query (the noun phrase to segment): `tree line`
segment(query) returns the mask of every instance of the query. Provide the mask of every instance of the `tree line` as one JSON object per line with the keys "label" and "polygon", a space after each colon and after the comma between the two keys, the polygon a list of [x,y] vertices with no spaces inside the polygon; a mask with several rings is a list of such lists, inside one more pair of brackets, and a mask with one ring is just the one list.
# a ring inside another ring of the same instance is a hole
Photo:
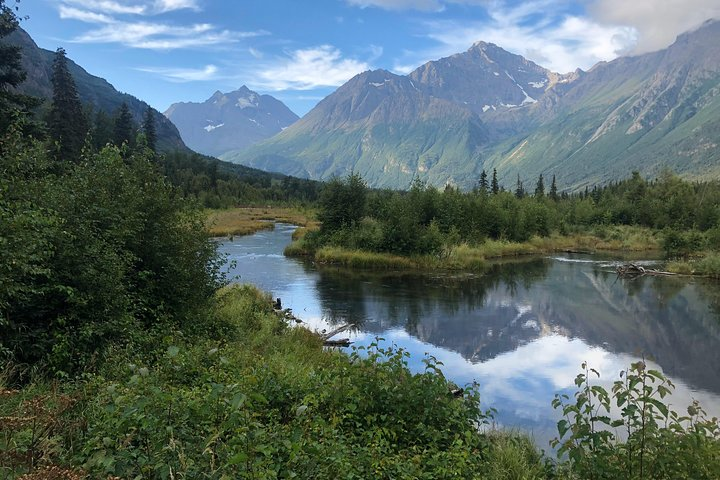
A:
{"label": "tree line", "polygon": [[419,180],[415,180],[408,192],[370,190],[358,174],[331,180],[324,187],[319,200],[319,218],[323,224],[320,230],[306,239],[312,246],[335,245],[364,250],[408,255],[438,253],[444,246],[462,243],[477,244],[489,239],[523,242],[534,236],[548,236],[554,233],[568,234],[592,228],[601,228],[614,225],[635,225],[663,231],[669,253],[684,253],[703,248],[720,249],[720,184],[716,182],[688,182],[667,171],[650,182],[635,171],[630,178],[577,193],[559,193],[555,177],[546,195],[543,175],[538,178],[533,194],[528,193],[519,178],[514,193],[497,184],[497,172],[493,171],[492,180],[483,172],[476,188],[470,192],[463,192],[452,186],[440,190]]}

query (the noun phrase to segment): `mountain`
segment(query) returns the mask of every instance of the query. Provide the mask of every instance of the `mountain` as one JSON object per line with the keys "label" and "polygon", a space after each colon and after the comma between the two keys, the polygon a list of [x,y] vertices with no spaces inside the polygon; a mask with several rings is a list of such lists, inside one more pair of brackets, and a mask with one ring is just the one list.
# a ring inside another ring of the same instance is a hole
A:
{"label": "mountain", "polygon": [[165,114],[178,128],[183,139],[190,148],[204,154],[218,156],[228,151],[242,149],[268,138],[288,127],[300,118],[280,101],[269,95],[260,95],[244,86],[238,90],[228,93],[215,92],[209,99],[201,103],[185,102],[172,104]]}
{"label": "mountain", "polygon": [[[110,83],[103,79],[92,75],[68,58],[68,68],[75,81],[81,101],[86,104],[92,105],[95,110],[102,110],[111,115],[115,113],[123,102],[127,103],[135,121],[139,125],[147,108],[148,104],[131,95],[117,91]],[[22,46],[22,65],[27,73],[27,79],[17,89],[22,93],[46,99],[52,99],[51,71],[55,53],[45,49],[39,48],[29,35],[19,27],[15,32],[6,37],[7,43]],[[156,146],[160,151],[187,150],[176,127],[159,112],[153,109],[155,116],[158,141]]]}
{"label": "mountain", "polygon": [[720,21],[708,21],[697,29],[679,36],[674,44],[661,51],[599,63],[587,72],[579,70],[562,76],[490,43],[477,42],[468,51],[424,64],[406,77],[379,70],[359,74],[317,105],[311,112],[281,133],[245,151],[226,153],[222,158],[255,167],[321,179],[354,171],[363,175],[372,186],[406,188],[415,176],[439,186],[449,183],[470,189],[476,182],[481,171],[497,168],[501,183],[513,185],[517,175],[533,183],[539,174],[556,175],[559,187],[569,190],[626,177],[634,170],[653,177],[667,167],[689,178],[720,178]]}

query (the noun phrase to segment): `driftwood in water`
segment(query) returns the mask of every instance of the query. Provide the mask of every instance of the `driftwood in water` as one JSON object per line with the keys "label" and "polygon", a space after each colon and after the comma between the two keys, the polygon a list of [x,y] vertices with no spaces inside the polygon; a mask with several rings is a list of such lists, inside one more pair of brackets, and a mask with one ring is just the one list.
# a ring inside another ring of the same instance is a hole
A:
{"label": "driftwood in water", "polygon": [[669,276],[676,275],[675,273],[656,270],[657,269],[647,269],[641,266],[634,263],[629,263],[627,264],[618,266],[616,269],[618,276],[623,277],[633,277],[649,275],[654,276],[662,275]]}
{"label": "driftwood in water", "polygon": [[323,340],[327,340],[338,334],[348,330],[354,326],[351,324],[347,324],[342,326],[341,326],[327,333],[322,332],[321,336]]}
{"label": "driftwood in water", "polygon": [[337,340],[331,340],[329,339],[338,334],[348,330],[355,325],[350,324],[346,324],[326,333],[324,331],[319,334],[324,343],[324,346],[333,347],[345,347],[349,346],[353,342],[350,342],[349,338],[345,338]]}

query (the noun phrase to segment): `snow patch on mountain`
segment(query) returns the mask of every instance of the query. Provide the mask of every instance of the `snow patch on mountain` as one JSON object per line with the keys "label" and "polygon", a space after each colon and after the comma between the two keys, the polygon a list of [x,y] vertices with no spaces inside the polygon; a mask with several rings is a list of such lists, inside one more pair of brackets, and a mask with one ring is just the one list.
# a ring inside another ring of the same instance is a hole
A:
{"label": "snow patch on mountain", "polygon": [[223,126],[224,126],[224,123],[221,123],[217,125],[208,125],[204,127],[204,131],[205,130],[208,132],[210,132],[214,130]]}

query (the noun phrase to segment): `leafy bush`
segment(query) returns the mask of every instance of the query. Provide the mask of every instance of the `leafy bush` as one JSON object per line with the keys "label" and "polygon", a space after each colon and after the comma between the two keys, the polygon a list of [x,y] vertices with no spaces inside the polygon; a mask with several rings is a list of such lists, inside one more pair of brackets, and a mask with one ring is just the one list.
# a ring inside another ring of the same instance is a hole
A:
{"label": "leafy bush", "polygon": [[680,415],[663,402],[675,387],[660,371],[648,369],[643,360],[632,364],[613,385],[611,392],[598,385],[591,384],[591,375],[599,376],[599,372],[582,363],[583,372],[576,377],[575,384],[578,388],[573,401],[566,395],[556,395],[552,406],[561,410],[564,418],[558,422],[558,437],[551,442],[561,456],[566,454],[569,458],[574,475],[580,478],[597,479],[603,478],[650,479],[714,479],[720,477],[720,425],[717,418],[707,419],[704,411],[696,401],[688,407],[686,416]]}

